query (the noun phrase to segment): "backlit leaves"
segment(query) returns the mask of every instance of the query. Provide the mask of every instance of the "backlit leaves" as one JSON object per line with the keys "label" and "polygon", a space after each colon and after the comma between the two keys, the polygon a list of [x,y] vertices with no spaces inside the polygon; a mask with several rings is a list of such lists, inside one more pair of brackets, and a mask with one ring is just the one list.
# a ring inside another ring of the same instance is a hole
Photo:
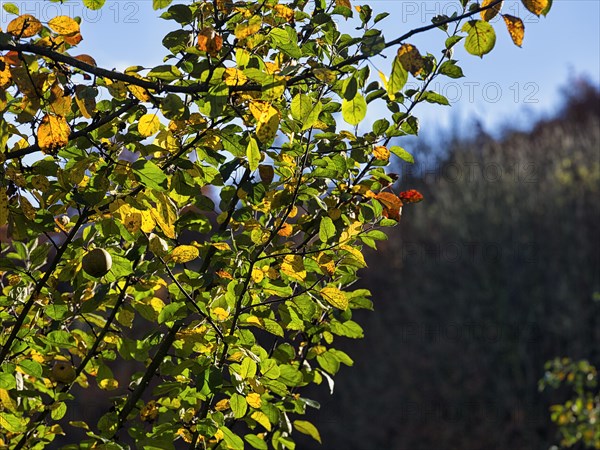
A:
{"label": "backlit leaves", "polygon": [[15,36],[24,38],[31,37],[39,33],[42,29],[42,25],[38,19],[33,16],[29,14],[24,14],[12,20],[7,26],[7,32]]}
{"label": "backlit leaves", "polygon": [[346,310],[348,307],[348,299],[345,293],[338,288],[329,286],[321,289],[320,293],[322,297],[326,302],[335,307],[342,310]]}
{"label": "backlit leaves", "polygon": [[199,255],[199,251],[197,247],[190,245],[181,245],[174,248],[170,256],[170,260],[176,263],[183,264],[197,259]]}
{"label": "backlit leaves", "polygon": [[410,72],[413,76],[417,76],[421,73],[425,66],[425,62],[418,49],[414,46],[410,44],[404,44],[398,49],[397,56],[400,63],[406,71]]}
{"label": "backlit leaves", "polygon": [[521,47],[523,42],[524,34],[524,23],[520,18],[509,15],[503,15],[503,18],[506,24],[509,33],[515,45]]}
{"label": "backlit leaves", "polygon": [[522,0],[523,5],[532,13],[538,16],[542,15],[546,15],[549,10],[551,6],[551,0]]}
{"label": "backlit leaves", "polygon": [[486,22],[479,20],[473,20],[466,22],[462,28],[462,31],[467,33],[467,37],[465,41],[465,49],[471,54],[482,57],[484,55],[488,53],[494,48],[496,40],[496,36],[493,26]]}
{"label": "backlit leaves", "polygon": [[384,206],[383,215],[388,218],[399,221],[402,208],[402,202],[398,196],[390,192],[380,192],[374,197]]}
{"label": "backlit leaves", "polygon": [[80,30],[79,24],[73,19],[67,16],[58,16],[53,18],[48,22],[48,26],[59,35],[69,35],[74,34],[79,32]]}
{"label": "backlit leaves", "polygon": [[138,130],[141,135],[145,137],[151,136],[156,133],[159,129],[160,125],[160,121],[156,114],[145,114],[139,119],[138,126]]}
{"label": "backlit leaves", "polygon": [[348,124],[353,125],[357,125],[366,117],[367,111],[367,104],[365,99],[361,94],[357,93],[351,100],[344,99],[342,103],[342,114],[343,118]]}
{"label": "backlit leaves", "polygon": [[221,49],[223,45],[223,39],[213,28],[209,27],[204,27],[198,35],[197,45],[200,50],[206,52],[211,55],[216,55]]}
{"label": "backlit leaves", "polygon": [[[485,10],[480,13],[483,20],[487,22],[491,21],[501,10],[503,5],[503,1]],[[483,0],[481,3],[481,7],[484,8],[497,1],[498,0]]]}
{"label": "backlit leaves", "polygon": [[38,128],[37,135],[38,144],[41,149],[46,152],[51,152],[65,146],[69,139],[70,129],[64,117],[47,114],[43,118]]}

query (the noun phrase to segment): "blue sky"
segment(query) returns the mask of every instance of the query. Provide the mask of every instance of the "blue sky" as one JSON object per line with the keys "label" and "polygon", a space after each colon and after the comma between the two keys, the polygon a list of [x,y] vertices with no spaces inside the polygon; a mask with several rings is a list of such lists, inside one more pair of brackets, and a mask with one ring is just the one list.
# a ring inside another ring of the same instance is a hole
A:
{"label": "blue sky", "polygon": [[[560,89],[566,85],[570,77],[583,75],[600,85],[600,0],[555,0],[552,10],[547,18],[537,18],[526,11],[518,1],[506,0],[503,12],[520,16],[525,20],[526,33],[522,49],[513,45],[503,23],[496,22],[497,42],[494,51],[482,59],[466,54],[462,47],[454,54],[467,77],[457,80],[442,77],[432,86],[454,101],[452,107],[422,105],[415,111],[425,129],[464,123],[477,116],[492,133],[503,123],[525,128],[534,118],[550,114],[560,102]],[[122,69],[131,65],[141,65],[149,67],[160,64],[166,51],[161,45],[162,37],[177,24],[157,18],[159,13],[152,10],[151,1],[109,0],[101,11],[86,11],[79,0],[67,1],[62,4],[30,0],[13,1],[23,13],[33,14],[44,21],[60,14],[81,16],[84,41],[80,44],[78,52],[91,54],[102,67]],[[413,28],[429,24],[432,17],[440,13],[450,14],[457,9],[457,2],[450,0],[430,1],[380,0],[365,2],[352,0],[352,4],[368,3],[376,12],[389,11],[391,16],[379,23],[387,38],[391,39]],[[445,36],[440,30],[433,30],[408,41],[418,46],[422,53],[440,54]],[[390,58],[378,58],[373,61],[377,68],[389,73]],[[2,11],[2,28],[12,18]],[[341,21],[339,25],[350,32],[351,27]]]}

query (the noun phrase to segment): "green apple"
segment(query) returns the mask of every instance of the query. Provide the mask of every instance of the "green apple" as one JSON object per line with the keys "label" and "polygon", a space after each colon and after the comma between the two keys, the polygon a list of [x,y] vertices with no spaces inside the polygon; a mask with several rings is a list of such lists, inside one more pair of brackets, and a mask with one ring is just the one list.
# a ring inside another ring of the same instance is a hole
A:
{"label": "green apple", "polygon": [[91,276],[97,278],[104,276],[109,272],[112,266],[112,259],[109,253],[105,250],[101,248],[96,248],[86,254],[82,260],[82,266],[84,271]]}

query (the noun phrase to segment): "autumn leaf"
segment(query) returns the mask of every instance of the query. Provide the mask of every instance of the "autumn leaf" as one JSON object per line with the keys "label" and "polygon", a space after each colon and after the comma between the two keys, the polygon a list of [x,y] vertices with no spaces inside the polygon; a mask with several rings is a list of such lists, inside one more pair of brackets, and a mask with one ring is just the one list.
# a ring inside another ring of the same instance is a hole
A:
{"label": "autumn leaf", "polygon": [[250,407],[257,409],[260,408],[262,404],[261,396],[257,393],[251,393],[246,396],[246,401]]}
{"label": "autumn leaf", "polygon": [[227,86],[237,86],[245,84],[247,82],[247,78],[245,74],[240,70],[236,68],[228,68],[224,70],[223,80]]}
{"label": "autumn leaf", "polygon": [[402,208],[402,202],[399,197],[392,193],[388,192],[379,192],[375,197],[384,207],[383,213],[384,217],[392,219],[399,221]]}
{"label": "autumn leaf", "polygon": [[346,8],[351,9],[351,4],[350,0],[336,0],[336,6],[341,6]]}
{"label": "autumn leaf", "polygon": [[190,245],[181,245],[174,248],[170,256],[170,260],[176,263],[180,264],[189,262],[198,258],[199,256],[199,251],[197,247]]}
{"label": "autumn leaf", "polygon": [[515,45],[521,47],[523,42],[524,34],[524,25],[523,21],[519,18],[514,16],[508,15],[503,15],[503,18],[507,27],[507,29]]}
{"label": "autumn leaf", "polygon": [[290,8],[287,6],[280,4],[276,4],[273,8],[276,14],[276,16],[282,18],[288,22],[293,22],[294,18],[294,10]]}
{"label": "autumn leaf", "polygon": [[47,114],[43,117],[37,132],[37,138],[40,149],[45,152],[51,152],[65,146],[68,142],[70,131],[70,129],[64,117]]}
{"label": "autumn leaf", "polygon": [[31,37],[39,33],[42,29],[42,25],[38,19],[33,16],[29,14],[24,14],[14,19],[8,24],[7,28],[7,32],[15,36],[24,38]]}
{"label": "autumn leaf", "polygon": [[80,61],[88,64],[93,66],[97,66],[97,64],[94,58],[89,55],[85,54],[81,54],[81,55],[74,56],[74,58]]}
{"label": "autumn leaf", "polygon": [[223,39],[212,27],[206,27],[202,29],[198,35],[197,46],[200,50],[205,52],[212,56],[216,55],[222,48],[223,44]]}
{"label": "autumn leaf", "polygon": [[342,310],[346,310],[348,307],[348,300],[345,293],[337,288],[333,287],[326,287],[320,290],[321,296],[330,304],[335,307]]}
{"label": "autumn leaf", "polygon": [[156,133],[159,129],[160,125],[160,121],[156,114],[145,114],[139,119],[138,124],[138,131],[143,137],[148,137]]}
{"label": "autumn leaf", "polygon": [[286,222],[287,223],[284,223],[278,231],[277,234],[280,236],[285,237],[289,237],[292,233],[293,229],[292,225]]}
{"label": "autumn leaf", "polygon": [[304,281],[307,275],[302,256],[298,255],[286,255],[281,265],[281,272],[291,278],[295,279],[299,281]]}
{"label": "autumn leaf", "polygon": [[75,20],[70,17],[66,16],[57,16],[52,19],[48,22],[48,26],[59,35],[69,35],[79,33],[80,29],[79,24]]}
{"label": "autumn leaf", "polygon": [[388,161],[390,157],[390,151],[384,146],[376,146],[373,150],[373,156],[378,160],[384,161]]}
{"label": "autumn leaf", "polygon": [[403,203],[417,203],[423,200],[423,195],[415,189],[405,191],[401,192],[398,196]]}
{"label": "autumn leaf", "polygon": [[266,143],[272,140],[276,135],[279,129],[279,124],[281,116],[278,110],[266,102],[257,101],[255,102],[251,102],[249,106],[250,111],[256,120],[257,121],[256,132],[256,136],[261,142]]}
{"label": "autumn leaf", "polygon": [[270,184],[273,181],[274,177],[274,170],[273,166],[262,164],[258,166],[259,174],[262,182],[266,184]]}
{"label": "autumn leaf", "polygon": [[11,82],[11,73],[8,65],[4,57],[0,55],[0,88],[6,88]]}
{"label": "autumn leaf", "polygon": [[414,76],[419,75],[425,66],[425,61],[416,47],[410,44],[404,44],[398,49],[397,56],[400,62],[406,71],[410,72]]}
{"label": "autumn leaf", "polygon": [[[484,21],[488,22],[494,18],[501,10],[503,5],[503,1],[488,9],[481,11],[480,14]],[[483,0],[481,3],[481,8],[484,8],[498,0]]]}
{"label": "autumn leaf", "polygon": [[542,14],[546,14],[551,5],[551,0],[522,0],[523,5],[531,12],[537,16],[539,16]]}
{"label": "autumn leaf", "polygon": [[244,21],[236,25],[234,33],[237,39],[241,40],[253,35],[259,31],[261,27],[262,23],[262,18],[257,15],[253,15],[248,21]]}

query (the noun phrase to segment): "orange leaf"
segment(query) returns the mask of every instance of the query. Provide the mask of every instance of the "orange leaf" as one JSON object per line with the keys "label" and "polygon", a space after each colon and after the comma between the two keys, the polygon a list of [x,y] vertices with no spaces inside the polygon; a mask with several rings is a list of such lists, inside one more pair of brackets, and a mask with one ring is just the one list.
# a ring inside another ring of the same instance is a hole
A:
{"label": "orange leaf", "polygon": [[33,16],[29,14],[24,14],[14,19],[8,24],[7,28],[7,32],[16,36],[25,38],[34,36],[39,33],[42,29],[42,25],[38,19]]}
{"label": "orange leaf", "polygon": [[524,23],[520,18],[509,15],[503,15],[503,18],[506,24],[509,33],[515,45],[521,47],[523,42],[524,34]]}
{"label": "orange leaf", "polygon": [[197,45],[200,50],[205,52],[212,56],[216,55],[221,49],[223,45],[223,38],[219,35],[216,32],[213,28],[209,27],[204,27],[200,32],[198,36],[198,40]]}
{"label": "orange leaf", "polygon": [[550,0],[522,0],[523,5],[532,13],[538,16],[548,9],[550,4]]}
{"label": "orange leaf", "polygon": [[45,152],[57,150],[67,144],[70,132],[70,129],[64,117],[46,114],[43,118],[37,132],[38,144],[41,150]]}
{"label": "orange leaf", "polygon": [[373,155],[377,160],[388,161],[390,157],[390,151],[384,146],[376,146],[373,150]]}
{"label": "orange leaf", "polygon": [[384,209],[383,213],[384,217],[399,221],[402,207],[403,204],[399,197],[392,193],[388,192],[380,192],[374,197],[383,205]]}
{"label": "orange leaf", "polygon": [[[484,21],[488,22],[494,18],[500,11],[503,5],[503,2],[501,2],[496,5],[479,13]],[[487,6],[497,0],[484,0],[480,3],[482,8]]]}
{"label": "orange leaf", "polygon": [[0,88],[4,88],[10,84],[11,80],[11,73],[7,64],[4,57],[0,56]]}
{"label": "orange leaf", "polygon": [[289,223],[284,223],[277,233],[280,236],[284,237],[288,237],[292,234],[293,228]]}
{"label": "orange leaf", "polygon": [[81,54],[81,55],[74,56],[74,58],[80,61],[88,64],[92,66],[97,66],[97,64],[94,58],[89,55],[85,54]]}

